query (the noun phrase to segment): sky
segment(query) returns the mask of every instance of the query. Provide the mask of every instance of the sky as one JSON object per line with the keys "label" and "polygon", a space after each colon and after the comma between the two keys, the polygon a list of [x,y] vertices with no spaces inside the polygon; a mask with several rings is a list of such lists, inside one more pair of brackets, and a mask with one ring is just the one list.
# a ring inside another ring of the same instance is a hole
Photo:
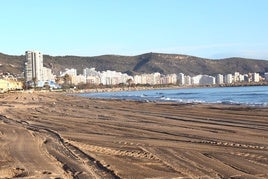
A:
{"label": "sky", "polygon": [[1,0],[0,23],[0,52],[11,55],[20,55],[24,54],[26,50],[36,50],[48,55],[57,56],[71,55],[84,56],[95,56],[109,54],[132,56],[150,52],[162,53],[183,54],[215,59],[233,57],[242,57],[268,60],[268,0],[23,0]]}

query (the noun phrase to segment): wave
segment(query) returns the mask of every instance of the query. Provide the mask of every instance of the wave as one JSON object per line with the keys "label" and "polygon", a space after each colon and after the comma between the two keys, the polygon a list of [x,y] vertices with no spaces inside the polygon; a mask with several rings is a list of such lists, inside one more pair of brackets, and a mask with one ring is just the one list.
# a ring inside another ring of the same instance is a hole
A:
{"label": "wave", "polygon": [[268,107],[268,102],[260,103],[246,102],[241,102],[233,101],[229,100],[231,101],[217,101],[216,103],[220,104],[233,105],[243,105],[255,107]]}
{"label": "wave", "polygon": [[266,87],[252,88],[244,87],[242,88],[199,88],[189,89],[167,90],[159,90],[137,91],[118,92],[96,93],[86,94],[80,95],[84,97],[96,98],[111,99],[131,100],[140,101],[152,101],[156,102],[159,101],[163,102],[168,101],[166,102],[189,103],[204,103],[219,104],[238,105],[259,106],[268,107],[268,93],[267,95],[268,88]]}

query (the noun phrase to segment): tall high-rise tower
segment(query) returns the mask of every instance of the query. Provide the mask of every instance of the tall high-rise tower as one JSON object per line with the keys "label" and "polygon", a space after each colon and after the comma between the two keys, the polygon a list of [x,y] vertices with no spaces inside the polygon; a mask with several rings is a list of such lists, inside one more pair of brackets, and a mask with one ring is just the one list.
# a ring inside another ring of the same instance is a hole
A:
{"label": "tall high-rise tower", "polygon": [[26,82],[31,81],[39,81],[43,80],[43,57],[42,53],[35,51],[26,51],[25,54],[25,76]]}

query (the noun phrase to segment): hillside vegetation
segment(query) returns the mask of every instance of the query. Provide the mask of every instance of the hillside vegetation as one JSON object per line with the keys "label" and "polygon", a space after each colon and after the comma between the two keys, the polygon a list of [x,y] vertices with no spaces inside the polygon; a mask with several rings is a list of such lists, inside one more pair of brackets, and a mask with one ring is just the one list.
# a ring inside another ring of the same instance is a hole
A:
{"label": "hillside vegetation", "polygon": [[[239,58],[230,58],[217,60],[207,59],[186,55],[151,53],[134,56],[129,56],[107,55],[91,57],[69,56],[54,56],[44,55],[44,66],[51,68],[55,74],[58,74],[66,68],[77,68],[78,73],[82,73],[82,69],[95,67],[97,71],[113,70],[127,73],[131,75],[135,74],[146,73],[159,72],[163,74],[179,73],[183,73],[187,75],[192,75],[203,74],[214,75],[219,73],[224,74],[238,72],[242,73],[257,72],[263,73],[268,71],[268,60],[262,60]],[[24,64],[24,56],[13,56],[0,53],[0,72],[8,72],[16,74],[22,73]]]}

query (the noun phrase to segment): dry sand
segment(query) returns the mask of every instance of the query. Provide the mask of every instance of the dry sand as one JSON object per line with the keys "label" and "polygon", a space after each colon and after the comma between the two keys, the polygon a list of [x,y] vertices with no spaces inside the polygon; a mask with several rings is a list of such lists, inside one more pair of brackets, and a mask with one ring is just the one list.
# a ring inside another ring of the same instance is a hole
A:
{"label": "dry sand", "polygon": [[18,93],[16,94],[7,94],[0,96],[0,178],[24,177],[29,178],[268,178],[268,108],[254,108],[239,106],[188,104],[131,102],[115,100],[97,100],[52,93]]}

